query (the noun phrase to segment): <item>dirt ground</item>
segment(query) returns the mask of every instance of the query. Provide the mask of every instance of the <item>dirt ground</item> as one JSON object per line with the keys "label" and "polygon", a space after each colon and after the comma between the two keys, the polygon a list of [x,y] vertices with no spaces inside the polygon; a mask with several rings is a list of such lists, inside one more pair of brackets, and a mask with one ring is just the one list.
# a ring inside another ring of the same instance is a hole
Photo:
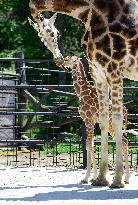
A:
{"label": "dirt ground", "polygon": [[[138,205],[138,172],[131,172],[130,184],[125,185],[125,188],[119,189],[111,189],[108,187],[95,187],[90,184],[78,184],[85,174],[85,170],[79,169],[75,169],[62,167],[58,168],[46,167],[40,167],[18,168],[0,166],[0,185],[1,183],[0,192],[0,205],[48,205],[57,205],[61,204],[68,205],[117,205]],[[108,174],[108,179],[111,183],[113,176],[113,172],[110,171]]]}

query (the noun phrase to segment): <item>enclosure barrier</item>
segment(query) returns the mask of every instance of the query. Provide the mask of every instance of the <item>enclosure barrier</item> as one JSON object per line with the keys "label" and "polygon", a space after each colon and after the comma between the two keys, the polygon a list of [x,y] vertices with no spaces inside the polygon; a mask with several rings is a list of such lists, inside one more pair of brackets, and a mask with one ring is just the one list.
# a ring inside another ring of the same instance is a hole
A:
{"label": "enclosure barrier", "polygon": [[[82,142],[78,141],[74,142],[70,141],[55,141],[35,140],[1,140],[0,143],[0,164],[6,166],[26,167],[27,166],[46,166],[44,167],[53,166],[62,166],[71,167],[84,168],[83,157]],[[138,143],[134,142],[129,142],[128,147],[129,145],[129,156],[128,154],[130,168],[133,169],[137,170],[138,166]],[[109,169],[113,170],[114,168],[115,156],[115,142],[111,141],[109,141]],[[101,150],[100,152],[101,147],[100,146],[101,142],[97,141],[95,141],[95,150],[97,165],[99,165],[100,161],[100,156]]]}
{"label": "enclosure barrier", "polygon": [[[0,61],[0,118],[0,163],[5,165],[20,166],[70,166],[85,167],[87,166],[86,161],[87,156],[86,151],[86,132],[84,124],[80,118],[77,110],[78,100],[74,92],[72,82],[71,73],[70,71],[66,72],[57,68],[51,59],[24,59],[24,54],[20,53],[14,58],[1,58]],[[138,98],[138,84],[129,84],[124,82],[124,102],[129,110],[128,120],[128,129],[138,130],[138,116],[137,112]],[[138,164],[138,136],[136,135],[129,134],[129,161],[132,168],[137,168]],[[112,141],[109,142],[109,152],[110,168],[114,168],[115,148],[115,143]],[[96,140],[95,143],[95,149],[97,164],[100,162],[100,142]],[[99,131],[96,127],[95,135],[100,135]],[[28,136],[24,141],[23,136]],[[89,72],[87,76],[89,80]]]}

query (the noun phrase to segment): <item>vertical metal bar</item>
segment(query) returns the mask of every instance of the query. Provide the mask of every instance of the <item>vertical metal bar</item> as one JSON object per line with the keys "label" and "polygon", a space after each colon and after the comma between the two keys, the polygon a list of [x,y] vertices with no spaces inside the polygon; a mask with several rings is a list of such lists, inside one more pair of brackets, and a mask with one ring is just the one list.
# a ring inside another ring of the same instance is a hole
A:
{"label": "vertical metal bar", "polygon": [[138,149],[137,151],[137,167],[138,165]]}
{"label": "vertical metal bar", "polygon": [[132,164],[133,152],[131,148],[131,168],[133,164],[133,162]]}
{"label": "vertical metal bar", "polygon": [[99,151],[100,149],[98,145],[98,166],[100,162],[100,153],[99,155],[100,152]]}
{"label": "vertical metal bar", "polygon": [[57,142],[56,145],[56,167],[58,163],[57,162],[57,157],[58,153],[57,148]]}
{"label": "vertical metal bar", "polygon": [[114,143],[112,147],[113,147],[113,163],[114,165],[115,153],[115,148]]}
{"label": "vertical metal bar", "polygon": [[[17,73],[19,73],[19,84],[26,84],[26,77],[25,66],[25,62],[23,62],[24,56],[25,55],[21,52],[17,53],[15,56],[16,58],[20,58],[21,60],[22,61],[17,61],[15,64],[15,68]],[[18,108],[19,112],[24,111],[25,111],[25,106],[26,108],[25,102],[26,104],[26,99],[24,95],[23,89],[19,89],[18,92],[18,104],[19,102]],[[20,126],[18,135],[18,139],[21,139],[21,129],[23,126],[24,116],[19,115],[18,117],[19,119],[19,126]]]}
{"label": "vertical metal bar", "polygon": [[8,165],[8,140],[7,142],[7,167]]}
{"label": "vertical metal bar", "polygon": [[16,165],[17,167],[18,157],[18,147],[16,142]]}
{"label": "vertical metal bar", "polygon": [[32,164],[32,160],[31,162],[32,157],[32,153],[31,152],[32,152],[32,148],[30,144],[29,143],[30,150],[30,167]]}
{"label": "vertical metal bar", "polygon": [[39,165],[40,167],[41,157],[41,153],[40,149],[42,148],[40,148],[41,146],[39,143]]}
{"label": "vertical metal bar", "polygon": [[70,166],[71,164],[71,156],[72,158],[71,148],[72,144],[71,146],[71,138],[70,140],[70,145],[69,143],[70,153]]}

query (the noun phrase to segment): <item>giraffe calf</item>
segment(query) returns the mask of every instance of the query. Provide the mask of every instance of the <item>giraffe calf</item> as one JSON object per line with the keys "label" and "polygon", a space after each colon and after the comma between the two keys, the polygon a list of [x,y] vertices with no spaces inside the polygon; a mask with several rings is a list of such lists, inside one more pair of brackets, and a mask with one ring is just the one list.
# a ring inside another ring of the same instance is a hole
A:
{"label": "giraffe calf", "polygon": [[[81,183],[88,183],[88,178],[90,177],[91,169],[91,161],[93,164],[93,175],[92,182],[96,181],[98,174],[95,157],[94,148],[94,127],[96,123],[99,123],[99,108],[97,92],[95,87],[90,85],[86,77],[85,71],[82,63],[80,59],[75,56],[67,56],[64,60],[63,66],[66,67],[70,67],[72,70],[72,75],[74,87],[76,93],[78,97],[80,102],[79,109],[79,113],[86,126],[87,138],[86,144],[87,150],[87,169],[86,174],[83,180],[81,180]],[[125,183],[129,183],[129,174],[128,153],[128,142],[126,136],[127,120],[128,112],[127,114],[127,110],[124,106],[125,126],[125,134],[122,139],[123,143],[123,151],[125,163],[126,172],[125,179]],[[114,138],[114,131],[112,125],[112,106],[110,103],[109,110],[109,121],[108,130],[112,137]]]}

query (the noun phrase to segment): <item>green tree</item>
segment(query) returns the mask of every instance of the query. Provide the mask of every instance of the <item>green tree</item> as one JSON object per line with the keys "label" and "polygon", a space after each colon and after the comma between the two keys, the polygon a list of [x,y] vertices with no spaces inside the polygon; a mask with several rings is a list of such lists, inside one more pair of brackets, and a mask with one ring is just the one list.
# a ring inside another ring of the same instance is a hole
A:
{"label": "green tree", "polygon": [[[30,57],[28,58],[35,57],[43,57],[50,58],[53,56],[52,55],[46,48],[40,40],[33,28],[29,25],[28,20],[28,16],[30,16],[29,4],[29,0],[23,0],[25,1],[17,0],[0,0],[0,56],[2,57],[6,57],[11,56],[18,51],[22,51],[25,53],[25,57]],[[80,40],[83,34],[83,25],[78,21],[70,17],[63,15],[58,14],[58,17],[57,22],[57,26],[60,30],[62,33],[61,37],[59,40],[61,47],[62,50],[65,56],[66,55],[72,53],[73,53],[79,56],[82,55],[82,50],[80,46]],[[50,11],[47,15],[51,15]]]}

